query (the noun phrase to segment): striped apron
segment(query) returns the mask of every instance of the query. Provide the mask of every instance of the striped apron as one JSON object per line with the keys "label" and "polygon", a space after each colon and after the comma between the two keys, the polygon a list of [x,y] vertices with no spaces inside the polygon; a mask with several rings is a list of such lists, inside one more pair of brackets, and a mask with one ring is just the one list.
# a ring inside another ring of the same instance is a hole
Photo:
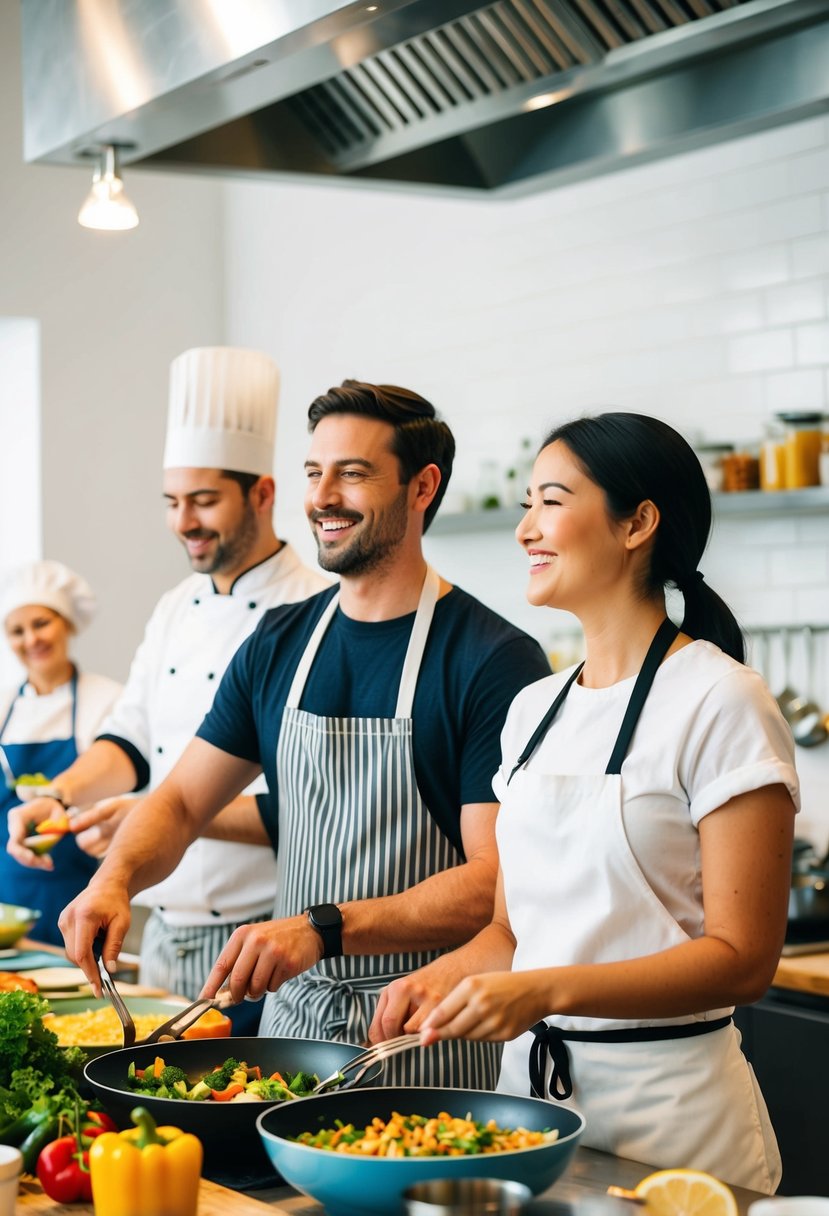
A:
{"label": "striped apron", "polygon": [[[463,861],[460,855],[436,824],[418,791],[413,757],[411,713],[420,666],[439,591],[438,575],[428,568],[405,658],[394,718],[324,717],[299,710],[299,702],[317,650],[339,604],[336,594],[320,620],[297,669],[287,700],[277,746],[279,798],[279,844],[275,918],[294,916],[311,905],[323,902],[341,903],[397,894]],[[326,959],[267,995],[260,1030],[261,1035],[310,1037],[365,1043],[380,991],[391,981],[432,961],[440,952],[423,951]],[[425,1051],[404,1054],[385,1063],[382,1084],[495,1088],[500,1053],[497,1045],[447,1041]]]}

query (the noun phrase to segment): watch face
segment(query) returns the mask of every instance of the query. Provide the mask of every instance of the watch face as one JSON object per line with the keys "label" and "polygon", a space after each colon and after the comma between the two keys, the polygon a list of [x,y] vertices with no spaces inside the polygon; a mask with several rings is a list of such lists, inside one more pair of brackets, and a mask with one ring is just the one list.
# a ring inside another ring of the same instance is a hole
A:
{"label": "watch face", "polygon": [[333,904],[322,904],[313,906],[309,910],[312,921],[315,925],[321,928],[329,928],[340,927],[342,924],[342,915],[338,907]]}

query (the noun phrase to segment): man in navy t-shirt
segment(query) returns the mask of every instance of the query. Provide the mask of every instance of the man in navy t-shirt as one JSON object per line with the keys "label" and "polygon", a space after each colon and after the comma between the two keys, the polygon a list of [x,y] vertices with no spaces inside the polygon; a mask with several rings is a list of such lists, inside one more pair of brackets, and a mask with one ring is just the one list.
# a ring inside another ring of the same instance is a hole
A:
{"label": "man in navy t-shirt", "polygon": [[[118,837],[90,887],[65,913],[68,952],[94,978],[90,944],[98,926],[107,925],[106,958],[114,957],[128,922],[128,897],[165,875],[230,795],[264,770],[273,809],[264,826],[278,854],[274,920],[240,927],[222,951],[203,991],[212,996],[226,980],[235,998],[266,996],[260,1033],[364,1042],[383,987],[466,940],[490,920],[497,869],[491,778],[499,763],[499,735],[509,704],[519,689],[550,671],[538,644],[427,567],[421,541],[449,481],[454,453],[454,438],[427,401],[406,389],[347,381],[312,403],[305,506],[323,569],[339,575],[340,584],[302,603],[270,611],[230,663],[208,716],[172,773]],[[454,1042],[399,1057],[385,1066],[384,1083],[494,1087],[497,1073],[496,1045]]]}

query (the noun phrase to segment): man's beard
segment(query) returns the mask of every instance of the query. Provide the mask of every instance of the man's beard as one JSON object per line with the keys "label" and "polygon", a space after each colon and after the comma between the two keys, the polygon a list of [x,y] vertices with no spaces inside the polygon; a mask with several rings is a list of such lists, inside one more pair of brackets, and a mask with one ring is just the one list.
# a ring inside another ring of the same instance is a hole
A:
{"label": "man's beard", "polygon": [[[257,536],[256,517],[252,505],[246,500],[242,518],[237,528],[218,544],[214,552],[200,557],[190,557],[191,566],[196,572],[210,575],[236,569],[241,565],[254,546]],[[214,535],[208,531],[207,535]]]}
{"label": "man's beard", "polygon": [[[405,535],[408,521],[407,490],[405,485],[398,496],[370,528],[339,549],[326,550],[319,532],[315,529],[318,551],[318,563],[325,571],[341,575],[362,575],[380,568],[400,545]],[[340,519],[355,517],[334,512],[318,512],[312,517],[315,522],[327,517]]]}

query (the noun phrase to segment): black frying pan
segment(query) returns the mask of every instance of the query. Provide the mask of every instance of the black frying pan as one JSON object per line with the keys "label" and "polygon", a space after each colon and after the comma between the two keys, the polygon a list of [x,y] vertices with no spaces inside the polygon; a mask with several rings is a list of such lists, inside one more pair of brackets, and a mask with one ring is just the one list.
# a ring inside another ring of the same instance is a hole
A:
{"label": "black frying pan", "polygon": [[[316,1073],[323,1080],[362,1050],[359,1045],[301,1038],[227,1037],[161,1043],[111,1051],[88,1062],[83,1074],[94,1093],[121,1128],[131,1127],[130,1112],[137,1104],[146,1107],[159,1125],[173,1125],[196,1135],[203,1143],[205,1155],[204,1176],[247,1186],[274,1181],[275,1176],[255,1125],[258,1115],[269,1106],[266,1102],[222,1103],[172,1100],[137,1094],[127,1088],[127,1072],[130,1061],[138,1068],[151,1067],[157,1054],[168,1064],[181,1067],[192,1081],[219,1067],[229,1056],[261,1068],[264,1077],[276,1071]],[[380,1065],[363,1079],[368,1082],[380,1073]]]}

